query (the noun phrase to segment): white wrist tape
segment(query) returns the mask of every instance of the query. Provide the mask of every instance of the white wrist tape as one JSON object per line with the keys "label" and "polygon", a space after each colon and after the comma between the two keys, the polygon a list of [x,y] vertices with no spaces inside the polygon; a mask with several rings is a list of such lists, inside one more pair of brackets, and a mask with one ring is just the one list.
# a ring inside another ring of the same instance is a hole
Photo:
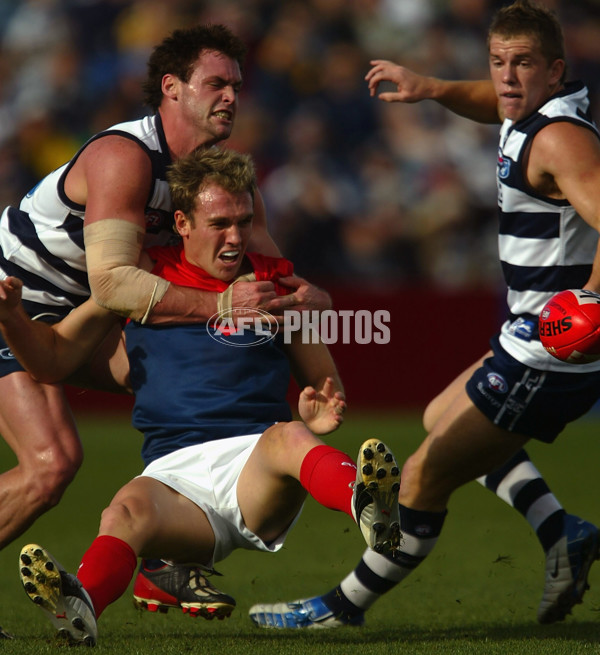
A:
{"label": "white wrist tape", "polygon": [[145,233],[141,227],[131,222],[119,219],[103,219],[84,227],[84,237],[88,275],[92,295],[97,304],[118,314],[143,323],[147,320],[154,306],[162,299],[168,288],[170,283],[163,279],[139,268],[138,264]]}
{"label": "white wrist tape", "polygon": [[222,292],[217,295],[217,308],[218,312],[221,317],[232,317],[232,307],[233,287],[237,282],[248,281],[256,281],[256,277],[254,273],[250,273],[238,277]]}

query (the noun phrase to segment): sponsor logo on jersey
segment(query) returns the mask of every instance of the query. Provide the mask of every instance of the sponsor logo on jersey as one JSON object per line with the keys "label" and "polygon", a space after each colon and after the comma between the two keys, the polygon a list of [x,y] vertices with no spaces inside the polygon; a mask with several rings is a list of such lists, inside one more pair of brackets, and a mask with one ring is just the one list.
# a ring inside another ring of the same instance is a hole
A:
{"label": "sponsor logo on jersey", "polygon": [[231,314],[231,310],[224,310],[213,315],[206,324],[206,329],[210,337],[221,344],[236,347],[249,347],[261,345],[273,339],[277,334],[279,327],[278,321],[268,312],[261,310],[249,308],[234,308],[235,318]]}
{"label": "sponsor logo on jersey", "polygon": [[536,325],[534,321],[522,317],[518,317],[509,327],[509,333],[518,338],[530,342],[535,333]]}
{"label": "sponsor logo on jersey", "polygon": [[508,389],[508,386],[504,378],[498,373],[493,372],[487,374],[488,387],[494,391],[498,393],[506,393]]}
{"label": "sponsor logo on jersey", "polygon": [[147,208],[145,212],[146,227],[146,231],[152,233],[156,233],[162,230],[170,230],[174,224],[173,213],[168,211],[156,208]]}

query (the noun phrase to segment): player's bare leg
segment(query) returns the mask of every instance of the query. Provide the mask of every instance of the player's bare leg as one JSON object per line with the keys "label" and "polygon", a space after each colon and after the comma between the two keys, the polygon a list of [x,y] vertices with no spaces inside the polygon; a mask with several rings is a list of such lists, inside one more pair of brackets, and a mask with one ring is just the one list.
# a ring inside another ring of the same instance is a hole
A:
{"label": "player's bare leg", "polygon": [[402,483],[398,500],[401,504],[414,509],[437,512],[445,511],[449,497],[457,488],[500,466],[524,446],[528,438],[502,429],[494,425],[475,407],[464,390],[440,418],[414,454],[406,461],[402,473]]}
{"label": "player's bare leg", "polygon": [[25,531],[38,517],[58,503],[65,489],[71,481],[81,464],[83,453],[74,421],[66,401],[62,386],[36,383],[26,372],[15,372],[0,379],[0,433],[17,457],[18,463],[14,468],[0,475],[0,548],[4,547]]}
{"label": "player's bare leg", "polygon": [[292,522],[300,510],[307,494],[299,481],[301,465],[305,456],[314,446],[323,443],[299,422],[277,424],[266,430],[258,442],[243,469],[238,481],[237,494],[239,505],[247,527],[265,541],[270,541],[278,537]]}
{"label": "player's bare leg", "polygon": [[[150,477],[140,477],[133,480],[120,490],[102,516],[100,535],[110,534],[124,540],[143,557],[150,558],[164,557],[170,560],[185,562],[210,562],[214,548],[214,534],[206,515],[196,504]],[[136,607],[154,612],[166,612],[170,608],[179,608],[189,616],[209,619],[229,617],[236,605],[235,600],[215,587],[209,578],[216,572],[200,564],[170,564],[143,560],[136,578],[133,593]]]}
{"label": "player's bare leg", "polygon": [[293,421],[288,423],[279,423],[266,430],[257,443],[242,471],[237,486],[237,497],[246,526],[264,541],[272,541],[285,532],[298,514],[308,492],[321,504],[329,508],[346,512],[358,525],[368,545],[382,552],[397,550],[400,541],[397,496],[399,483],[399,472],[394,457],[383,443],[373,439],[364,443],[359,454],[360,467],[358,471],[354,460],[344,453],[322,442],[302,422]]}

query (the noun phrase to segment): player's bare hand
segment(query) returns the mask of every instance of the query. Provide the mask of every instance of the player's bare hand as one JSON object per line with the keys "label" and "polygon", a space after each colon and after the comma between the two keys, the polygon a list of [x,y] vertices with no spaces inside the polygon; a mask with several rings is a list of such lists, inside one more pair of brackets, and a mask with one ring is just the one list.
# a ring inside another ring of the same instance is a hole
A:
{"label": "player's bare hand", "polygon": [[[423,76],[390,61],[384,60],[371,60],[372,67],[365,77],[368,84],[370,96],[377,97],[381,100],[387,102],[397,102],[414,103],[422,100],[431,97],[432,78]],[[390,82],[396,85],[397,91],[386,91],[377,95],[378,85],[383,82]]]}
{"label": "player's bare hand", "polygon": [[290,293],[282,296],[278,296],[265,307],[266,311],[280,318],[286,310],[293,310],[298,311],[309,310],[324,311],[332,307],[331,298],[327,292],[311,284],[301,277],[295,276],[283,277],[278,280],[279,284],[290,289]]}
{"label": "player's bare hand", "polygon": [[251,282],[238,282],[233,285],[232,294],[232,308],[242,308],[265,309],[273,299],[277,297],[273,282],[263,281],[258,282],[255,281]]}
{"label": "player's bare hand", "polygon": [[23,283],[17,278],[10,276],[0,281],[0,320],[3,321],[6,319],[11,317],[13,311],[19,304],[21,299]]}
{"label": "player's bare hand", "polygon": [[327,434],[337,429],[343,421],[346,405],[344,394],[340,391],[335,391],[334,378],[328,377],[319,391],[310,386],[304,388],[300,393],[298,407],[300,416],[310,430],[315,434]]}

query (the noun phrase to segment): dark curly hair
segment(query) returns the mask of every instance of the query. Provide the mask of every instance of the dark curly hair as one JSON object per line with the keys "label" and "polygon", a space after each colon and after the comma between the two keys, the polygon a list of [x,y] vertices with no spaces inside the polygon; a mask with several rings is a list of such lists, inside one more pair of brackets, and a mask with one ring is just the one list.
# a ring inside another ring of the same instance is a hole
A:
{"label": "dark curly hair", "polygon": [[193,70],[193,66],[202,51],[212,51],[221,53],[234,60],[242,67],[246,53],[246,46],[230,29],[223,25],[217,24],[210,24],[175,30],[158,45],[154,49],[148,60],[146,81],[142,84],[144,103],[154,111],[158,110],[162,100],[162,79],[165,74],[170,74],[174,75],[184,82],[188,81]]}

